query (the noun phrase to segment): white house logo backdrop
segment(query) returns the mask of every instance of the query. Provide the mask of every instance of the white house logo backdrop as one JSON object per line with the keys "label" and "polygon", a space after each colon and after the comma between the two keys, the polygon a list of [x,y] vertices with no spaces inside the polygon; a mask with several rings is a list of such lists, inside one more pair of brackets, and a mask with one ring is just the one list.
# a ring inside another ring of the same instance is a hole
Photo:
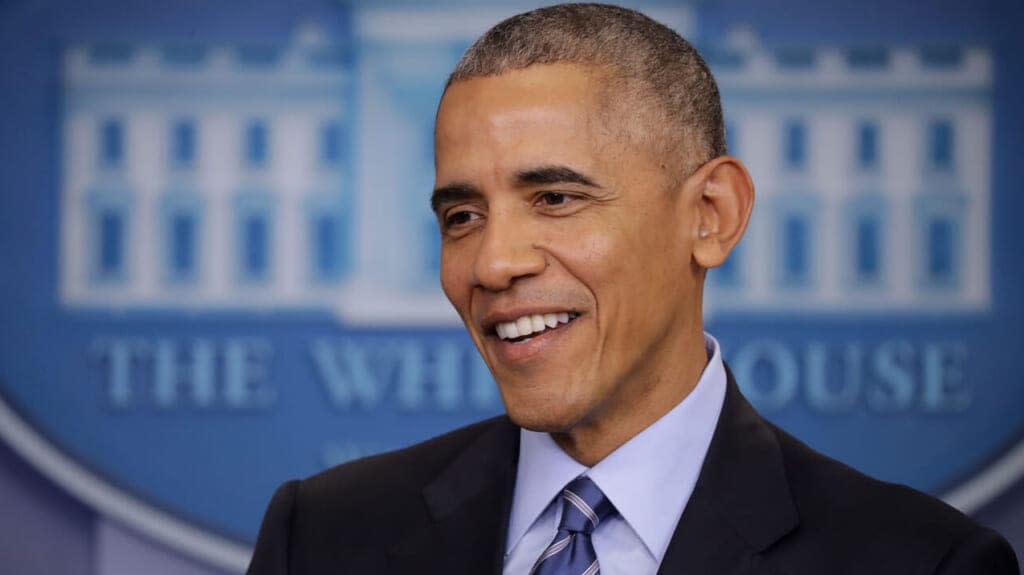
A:
{"label": "white house logo backdrop", "polygon": [[[472,39],[492,24],[530,4],[307,1],[288,4],[195,5],[176,15],[118,2],[89,10],[66,3],[23,32],[25,75],[4,71],[4,89],[36,113],[6,118],[0,226],[3,345],[0,349],[0,433],[31,461],[89,502],[176,547],[228,567],[241,564],[273,486],[348,459],[396,448],[502,411],[492,379],[438,288],[438,232],[427,202],[433,179],[433,115],[446,75]],[[925,489],[969,510],[998,493],[1023,468],[1024,393],[1017,356],[1022,348],[1020,232],[1009,215],[1024,208],[1008,172],[1022,148],[998,124],[1022,79],[999,76],[999,49],[986,40],[983,21],[962,29],[918,19],[910,30],[853,23],[837,36],[760,8],[745,12],[708,3],[637,5],[699,44],[718,78],[725,105],[730,150],[751,167],[759,201],[748,235],[725,266],[709,275],[708,322],[745,393],[769,418],[824,451],[874,475]]]}

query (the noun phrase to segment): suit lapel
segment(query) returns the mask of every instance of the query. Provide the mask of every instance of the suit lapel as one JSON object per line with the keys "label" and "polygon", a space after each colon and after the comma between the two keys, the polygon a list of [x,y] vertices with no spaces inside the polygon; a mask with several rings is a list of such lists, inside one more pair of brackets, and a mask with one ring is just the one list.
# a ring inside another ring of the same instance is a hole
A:
{"label": "suit lapel", "polygon": [[664,575],[679,573],[724,575],[729,574],[779,573],[764,562],[761,553],[798,525],[798,515],[790,493],[779,444],[774,432],[742,396],[732,376],[729,372],[727,390],[720,418],[694,491],[676,529],[658,573]]}
{"label": "suit lapel", "polygon": [[[675,531],[657,574],[783,575],[765,561],[762,552],[797,527],[798,517],[787,483],[781,452],[775,434],[746,401],[729,372],[727,390],[722,412],[695,489]],[[431,519],[430,525],[396,543],[390,554],[389,573],[501,573],[518,456],[519,430],[505,418],[500,418],[423,490],[423,500]]]}
{"label": "suit lapel", "polygon": [[389,573],[501,573],[507,534],[507,521],[514,489],[519,436],[519,429],[502,417],[468,447],[434,480],[423,489],[423,500],[431,519],[428,526],[396,544],[392,551]]}

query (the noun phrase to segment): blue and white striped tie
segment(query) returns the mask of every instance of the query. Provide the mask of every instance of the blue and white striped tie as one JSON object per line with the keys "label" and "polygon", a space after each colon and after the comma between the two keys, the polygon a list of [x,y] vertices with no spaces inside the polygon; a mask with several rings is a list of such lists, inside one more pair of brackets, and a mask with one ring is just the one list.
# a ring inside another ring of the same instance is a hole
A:
{"label": "blue and white striped tie", "polygon": [[534,575],[598,575],[600,569],[595,551],[590,536],[603,519],[615,510],[613,506],[593,481],[586,477],[579,477],[568,484],[562,492],[563,509],[558,531],[553,540],[537,560],[531,572]]}

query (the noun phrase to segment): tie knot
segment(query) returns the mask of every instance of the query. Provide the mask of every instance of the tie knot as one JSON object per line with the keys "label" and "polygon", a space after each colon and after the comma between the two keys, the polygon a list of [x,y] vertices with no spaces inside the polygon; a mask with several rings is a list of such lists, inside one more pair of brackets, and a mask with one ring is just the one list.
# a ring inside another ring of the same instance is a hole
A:
{"label": "tie knot", "polygon": [[614,506],[592,480],[586,477],[578,477],[567,485],[562,491],[563,505],[563,511],[559,529],[572,532],[592,533],[602,520],[614,510]]}

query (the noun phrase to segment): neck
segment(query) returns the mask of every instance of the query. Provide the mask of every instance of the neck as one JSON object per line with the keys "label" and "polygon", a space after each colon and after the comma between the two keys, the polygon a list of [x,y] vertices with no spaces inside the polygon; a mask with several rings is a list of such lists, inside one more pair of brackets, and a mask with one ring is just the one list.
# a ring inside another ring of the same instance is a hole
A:
{"label": "neck", "polygon": [[703,331],[698,329],[694,337],[690,337],[684,349],[690,350],[671,371],[646,376],[641,385],[633,387],[645,390],[632,401],[623,401],[619,398],[609,398],[607,407],[587,420],[581,422],[564,432],[551,432],[552,439],[570,456],[587,467],[592,467],[669,412],[694,390],[709,360],[704,344]]}

